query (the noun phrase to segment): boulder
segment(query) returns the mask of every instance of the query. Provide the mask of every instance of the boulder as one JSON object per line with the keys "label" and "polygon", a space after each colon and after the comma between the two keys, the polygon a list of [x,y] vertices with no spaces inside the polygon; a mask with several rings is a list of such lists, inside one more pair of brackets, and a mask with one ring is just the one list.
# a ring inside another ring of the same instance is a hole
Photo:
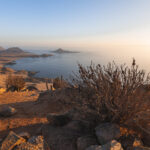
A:
{"label": "boulder", "polygon": [[55,126],[63,126],[70,122],[72,120],[65,114],[61,114],[51,113],[47,115],[47,119],[50,125]]}
{"label": "boulder", "polygon": [[115,140],[113,140],[111,141],[106,144],[101,146],[99,145],[93,145],[89,147],[86,149],[84,150],[123,150],[123,149],[120,143]]}
{"label": "boulder", "polygon": [[82,136],[82,134],[74,130],[72,130],[68,128],[62,127],[57,127],[48,125],[44,125],[46,126],[43,126],[42,130],[42,134],[45,138],[45,139],[49,146],[52,150],[77,150],[76,148],[76,144],[77,138]]}
{"label": "boulder", "polygon": [[21,143],[25,142],[25,139],[19,136],[13,132],[11,131],[9,134],[2,143],[0,150],[11,150],[17,145],[21,144]]}
{"label": "boulder", "polygon": [[114,139],[118,139],[121,135],[119,126],[115,124],[109,123],[103,123],[101,124],[95,128],[96,134],[97,137],[99,142],[101,145],[105,144],[110,141]]}
{"label": "boulder", "polygon": [[26,89],[26,90],[31,91],[38,91],[38,89],[34,86],[28,86]]}
{"label": "boulder", "polygon": [[7,107],[1,107],[0,110],[0,116],[7,117],[9,117],[15,114],[16,114],[17,110],[16,112],[16,109],[10,106],[5,106]]}
{"label": "boulder", "polygon": [[95,145],[98,144],[96,138],[92,136],[81,136],[83,137],[79,137],[77,140],[77,150],[84,150],[91,145]]}

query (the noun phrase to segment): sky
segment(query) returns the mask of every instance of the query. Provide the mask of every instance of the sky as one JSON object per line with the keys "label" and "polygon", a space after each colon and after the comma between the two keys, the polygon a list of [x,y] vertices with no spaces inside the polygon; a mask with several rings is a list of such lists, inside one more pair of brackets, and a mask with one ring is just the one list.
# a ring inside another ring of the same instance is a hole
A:
{"label": "sky", "polygon": [[49,49],[63,47],[61,48],[74,49],[79,49],[84,50],[105,48],[118,49],[124,48],[131,49],[140,49],[138,48],[150,49],[150,0],[0,0],[0,46],[7,47],[14,46],[18,46],[27,49]]}

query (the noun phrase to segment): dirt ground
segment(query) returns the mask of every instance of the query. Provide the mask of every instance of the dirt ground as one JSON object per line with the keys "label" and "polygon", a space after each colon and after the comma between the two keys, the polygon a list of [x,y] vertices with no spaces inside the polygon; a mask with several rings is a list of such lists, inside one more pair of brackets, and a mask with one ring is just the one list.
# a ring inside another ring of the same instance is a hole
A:
{"label": "dirt ground", "polygon": [[25,132],[27,132],[26,131],[32,135],[40,134],[40,129],[42,125],[47,123],[47,119],[46,118],[47,114],[53,112],[58,113],[58,112],[66,110],[67,109],[60,104],[54,99],[49,100],[49,96],[47,95],[46,95],[41,98],[37,98],[39,97],[39,93],[37,92],[9,92],[7,93],[0,94],[0,107],[9,106],[10,106],[14,107],[17,111],[17,113],[13,116],[5,118],[1,117],[0,118],[0,138],[2,138],[6,135],[7,135],[10,130],[12,130],[16,132],[16,133]]}

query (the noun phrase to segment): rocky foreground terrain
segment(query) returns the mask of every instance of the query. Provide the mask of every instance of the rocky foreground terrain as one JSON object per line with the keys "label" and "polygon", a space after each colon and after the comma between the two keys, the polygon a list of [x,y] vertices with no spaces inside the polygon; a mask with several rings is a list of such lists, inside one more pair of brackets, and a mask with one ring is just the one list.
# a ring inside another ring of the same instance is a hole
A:
{"label": "rocky foreground terrain", "polygon": [[132,150],[149,150],[150,142],[150,136],[146,135],[143,137],[139,136],[133,131],[115,124],[106,122],[95,125],[94,122],[94,117],[87,114],[77,111],[74,107],[67,104],[63,101],[67,99],[69,102],[70,94],[73,94],[70,89],[62,89],[64,90],[48,91],[42,92],[34,90],[30,91],[18,92],[8,92],[0,94],[0,144],[1,150],[111,150],[121,150],[125,149]]}

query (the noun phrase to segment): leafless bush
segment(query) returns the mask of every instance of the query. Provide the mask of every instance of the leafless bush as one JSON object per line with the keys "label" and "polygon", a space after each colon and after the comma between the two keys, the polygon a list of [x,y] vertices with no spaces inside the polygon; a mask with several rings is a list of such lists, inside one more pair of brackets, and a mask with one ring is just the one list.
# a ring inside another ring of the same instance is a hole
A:
{"label": "leafless bush", "polygon": [[25,86],[25,81],[23,77],[19,76],[15,76],[9,75],[6,80],[6,87],[8,91],[11,90],[12,91],[16,91],[14,90],[18,91],[22,90]]}
{"label": "leafless bush", "polygon": [[[101,64],[95,65],[92,62],[90,66],[85,67],[79,64],[79,74],[75,74],[74,80],[73,81],[74,85],[78,88],[80,95],[80,101],[78,101],[82,109],[90,110],[96,113],[99,117],[105,121],[109,121],[119,123],[124,125],[128,125],[136,122],[143,122],[143,124],[147,123],[148,125],[150,115],[148,111],[150,108],[150,101],[146,90],[144,90],[144,86],[149,84],[150,79],[149,78],[149,74],[147,74],[136,65],[135,61],[134,59],[130,68],[126,65],[116,65],[115,62],[109,63],[105,66],[99,65]],[[143,117],[146,112],[148,117]]]}

